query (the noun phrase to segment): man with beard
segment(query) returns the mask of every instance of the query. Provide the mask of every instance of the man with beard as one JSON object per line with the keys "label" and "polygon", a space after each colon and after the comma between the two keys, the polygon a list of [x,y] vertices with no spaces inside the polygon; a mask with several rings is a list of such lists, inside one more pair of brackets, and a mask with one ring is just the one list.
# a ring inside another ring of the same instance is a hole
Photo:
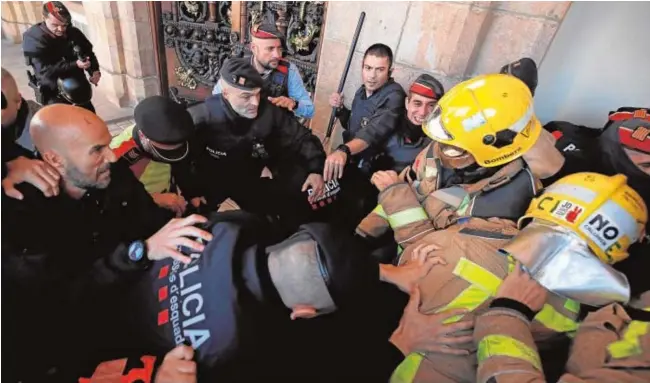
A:
{"label": "man with beard", "polygon": [[[322,176],[325,154],[320,140],[289,114],[260,96],[265,82],[247,58],[230,58],[223,64],[220,81],[222,92],[188,109],[193,118],[196,129],[196,150],[191,150],[201,195],[185,195],[189,199],[204,196],[207,202],[207,207],[211,210],[228,198],[233,199],[241,208],[250,212],[280,218],[292,233],[301,223],[314,219],[315,210],[333,202],[333,198],[312,206],[323,195],[325,187]],[[266,167],[270,169],[273,178],[260,178],[262,171]]]}
{"label": "man with beard", "polygon": [[120,297],[131,281],[141,275],[150,265],[151,261],[171,257],[187,263],[188,258],[178,252],[177,247],[184,246],[200,251],[204,246],[186,237],[211,239],[210,234],[191,226],[206,220],[199,216],[169,220],[169,212],[158,207],[126,166],[114,163],[116,159],[109,147],[111,137],[105,123],[90,111],[69,105],[49,105],[35,114],[30,125],[30,134],[41,159],[58,172],[60,179],[60,194],[47,198],[41,191],[28,184],[16,185],[24,197],[20,200],[2,196],[2,260],[3,302],[12,314],[5,317],[8,324],[12,351],[3,362],[12,369],[8,375],[16,379],[43,381],[42,373],[57,365],[62,357],[74,359],[75,354],[59,355],[55,349],[64,343],[70,346],[65,349],[90,354],[97,345],[110,344],[113,335],[105,331],[98,333],[90,329],[99,325],[112,305],[112,299]]}
{"label": "man with beard", "polygon": [[[595,129],[562,121],[551,121],[543,127],[557,139],[556,147],[564,154],[566,160],[562,169],[553,176],[543,181],[546,185],[565,175],[585,171],[593,171],[609,175],[624,174],[628,179],[628,184],[641,195],[647,205],[650,205],[650,108],[621,107],[616,112],[610,112],[607,123],[602,129]],[[647,271],[650,267],[650,258],[643,256],[650,252],[650,239],[630,247],[630,254],[639,254],[615,265],[616,269],[622,272],[629,278],[634,296],[650,289],[650,279],[647,275]]]}
{"label": "man with beard", "polygon": [[[252,28],[250,34],[252,40],[250,46],[252,52],[251,63],[258,72],[264,81],[263,90],[261,97],[268,100],[275,105],[293,112],[298,118],[312,119],[314,112],[314,105],[305,87],[299,71],[296,65],[282,58],[285,37],[273,24],[261,24]],[[223,92],[219,81],[212,90],[214,95]]]}
{"label": "man with beard", "polygon": [[444,88],[440,82],[428,74],[421,74],[413,83],[410,88],[405,102],[406,114],[401,120],[401,124],[393,135],[387,140],[385,152],[374,160],[373,169],[378,170],[392,170],[399,173],[405,168],[412,164],[419,152],[427,146],[431,141],[424,133],[422,129],[422,124],[425,119],[433,110],[437,102],[444,94]]}
{"label": "man with beard", "polygon": [[59,174],[50,166],[44,162],[34,158],[34,147],[29,132],[29,123],[33,115],[39,108],[37,104],[24,100],[12,75],[2,67],[2,188],[8,196],[19,199],[23,198],[22,194],[15,188],[16,184],[27,182],[37,187],[47,196],[57,195],[59,188]]}
{"label": "man with beard", "polygon": [[[44,104],[58,103],[75,104],[94,112],[94,107],[88,97],[92,92],[90,88],[90,83],[97,85],[101,77],[98,61],[92,49],[92,45],[80,30],[71,25],[72,19],[68,10],[60,1],[52,1],[43,4],[43,15],[44,21],[29,28],[23,35],[23,52],[28,63],[33,67],[35,76],[41,89]],[[81,100],[70,99],[59,93],[59,89],[63,89],[66,95],[74,95],[79,94],[83,96]],[[85,70],[90,77],[88,81],[84,72]]]}
{"label": "man with beard", "polygon": [[[136,107],[134,113],[135,125],[128,127],[111,141],[111,147],[120,161],[125,161],[158,205],[174,212],[178,216],[185,214],[187,202],[180,193],[192,187],[190,169],[186,162],[189,152],[189,145],[188,141],[194,132],[194,125],[191,117],[184,107],[168,98],[161,96],[151,96],[140,102]],[[193,203],[198,206],[200,202],[198,197]]]}

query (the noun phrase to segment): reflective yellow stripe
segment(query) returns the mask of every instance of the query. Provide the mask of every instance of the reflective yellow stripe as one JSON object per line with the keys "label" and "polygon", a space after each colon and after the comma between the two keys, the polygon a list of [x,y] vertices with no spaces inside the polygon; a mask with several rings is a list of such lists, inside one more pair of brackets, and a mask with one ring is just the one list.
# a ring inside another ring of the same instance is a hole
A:
{"label": "reflective yellow stripe", "polygon": [[[448,310],[460,308],[472,311],[479,307],[489,299],[495,296],[502,280],[491,272],[462,256],[453,271],[453,274],[467,281],[471,284],[466,288],[447,304],[436,311],[437,313]],[[540,312],[536,315],[535,319],[551,330],[570,333],[575,332],[579,325],[573,320],[556,311],[553,306],[546,304]],[[571,311],[579,309],[579,306],[575,301],[567,300],[565,307]],[[449,318],[443,322],[446,324],[457,322],[463,317],[459,315]],[[508,254],[508,269],[511,273],[514,267],[514,258]]]}
{"label": "reflective yellow stripe", "polygon": [[535,320],[541,323],[546,327],[557,332],[573,332],[577,330],[578,324],[557,311],[552,305],[545,304],[542,310],[535,316]]}
{"label": "reflective yellow stripe", "polygon": [[481,363],[487,359],[494,356],[503,356],[515,358],[527,361],[534,366],[537,370],[541,371],[541,362],[538,353],[532,348],[520,341],[511,337],[500,335],[488,335],[479,342],[477,353],[478,362]]}
{"label": "reflective yellow stripe", "polygon": [[458,262],[452,273],[462,278],[470,283],[479,287],[485,291],[493,295],[496,294],[498,288],[502,282],[502,280],[494,274],[475,263],[470,261],[463,256]]}
{"label": "reflective yellow stripe", "polygon": [[[458,262],[452,273],[456,275],[470,283],[470,285],[459,294],[449,303],[435,312],[439,312],[457,308],[466,309],[471,311],[477,308],[490,298],[495,295],[498,288],[502,280],[487,270],[463,257]],[[462,314],[449,318],[444,321],[445,324],[456,322],[462,318]]]}
{"label": "reflective yellow stripe", "polygon": [[611,343],[608,347],[609,354],[614,358],[619,359],[641,354],[643,350],[642,351],[639,338],[644,335],[647,334],[650,328],[650,322],[632,321],[628,326],[621,340]]}
{"label": "reflective yellow stripe", "polygon": [[577,314],[580,310],[580,304],[577,302],[570,299],[567,299],[564,305],[564,306],[567,310]]}
{"label": "reflective yellow stripe", "polygon": [[428,217],[424,209],[419,207],[407,209],[388,216],[389,225],[393,228],[398,228],[419,221],[428,220]]}
{"label": "reflective yellow stripe", "polygon": [[382,206],[379,204],[372,212],[384,219],[387,219],[387,216]]}
{"label": "reflective yellow stripe", "polygon": [[420,363],[423,359],[423,355],[416,353],[410,353],[394,371],[390,379],[390,383],[408,383],[413,382],[419,368]]}

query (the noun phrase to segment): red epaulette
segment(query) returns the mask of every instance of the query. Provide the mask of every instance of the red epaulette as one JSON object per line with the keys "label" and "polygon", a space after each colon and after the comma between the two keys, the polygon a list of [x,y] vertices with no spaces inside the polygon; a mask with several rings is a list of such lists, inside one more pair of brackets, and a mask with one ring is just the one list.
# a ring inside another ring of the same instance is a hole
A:
{"label": "red epaulette", "polygon": [[276,69],[280,72],[286,75],[287,75],[289,71],[289,67],[290,63],[286,60],[282,59],[280,59],[278,65],[278,66]]}
{"label": "red epaulette", "polygon": [[612,113],[609,117],[609,121],[623,121],[634,118],[635,119],[641,119],[650,122],[650,113],[645,109],[639,109],[633,112],[618,112]]}
{"label": "red epaulette", "polygon": [[113,149],[113,152],[117,158],[121,158],[123,156],[131,150],[137,147],[137,144],[136,144],[134,139],[132,138],[130,139],[125,141],[121,143],[118,147]]}

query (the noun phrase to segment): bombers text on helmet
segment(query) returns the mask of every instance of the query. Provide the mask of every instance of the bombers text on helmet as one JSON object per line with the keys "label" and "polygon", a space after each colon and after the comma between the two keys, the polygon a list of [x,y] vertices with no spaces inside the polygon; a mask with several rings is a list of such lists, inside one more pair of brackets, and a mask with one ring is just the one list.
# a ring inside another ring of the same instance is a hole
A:
{"label": "bombers text on helmet", "polygon": [[512,76],[499,74],[490,74],[476,77],[456,85],[439,100],[438,104],[423,125],[424,133],[440,143],[455,146],[471,154],[481,167],[494,167],[508,163],[520,157],[532,147],[540,134],[542,127],[533,110],[533,100],[529,88],[520,80]]}

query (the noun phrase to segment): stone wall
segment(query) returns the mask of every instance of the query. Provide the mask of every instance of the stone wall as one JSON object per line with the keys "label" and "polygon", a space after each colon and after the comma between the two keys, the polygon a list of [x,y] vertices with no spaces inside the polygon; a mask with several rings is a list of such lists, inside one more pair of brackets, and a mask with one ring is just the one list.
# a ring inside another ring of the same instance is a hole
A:
{"label": "stone wall", "polygon": [[[501,66],[527,55],[540,64],[571,2],[480,2],[462,1],[455,2],[328,2],[327,17],[321,50],[315,98],[316,114],[311,125],[314,132],[323,137],[331,111],[328,102],[329,95],[336,91],[360,13],[366,11],[366,19],[354,55],[344,90],[345,104],[349,107],[355,91],[361,84],[360,70],[363,53],[367,47],[378,42],[390,45],[395,57],[393,77],[406,89],[417,76],[424,72],[431,74],[442,82],[446,89],[463,80],[478,74],[498,71]],[[340,139],[339,126],[332,140],[332,146],[338,145]]]}
{"label": "stone wall", "polygon": [[83,4],[90,33],[87,37],[93,42],[95,53],[98,58],[102,72],[102,79],[99,85],[100,90],[115,104],[121,106],[133,106],[146,97],[153,95],[160,94],[159,81],[156,68],[154,42],[149,17],[149,10],[147,2],[85,1]]}
{"label": "stone wall", "polygon": [[42,21],[42,3],[38,2],[18,1],[3,1],[1,5],[2,33],[2,38],[17,43],[22,43],[22,34],[32,25]]}

